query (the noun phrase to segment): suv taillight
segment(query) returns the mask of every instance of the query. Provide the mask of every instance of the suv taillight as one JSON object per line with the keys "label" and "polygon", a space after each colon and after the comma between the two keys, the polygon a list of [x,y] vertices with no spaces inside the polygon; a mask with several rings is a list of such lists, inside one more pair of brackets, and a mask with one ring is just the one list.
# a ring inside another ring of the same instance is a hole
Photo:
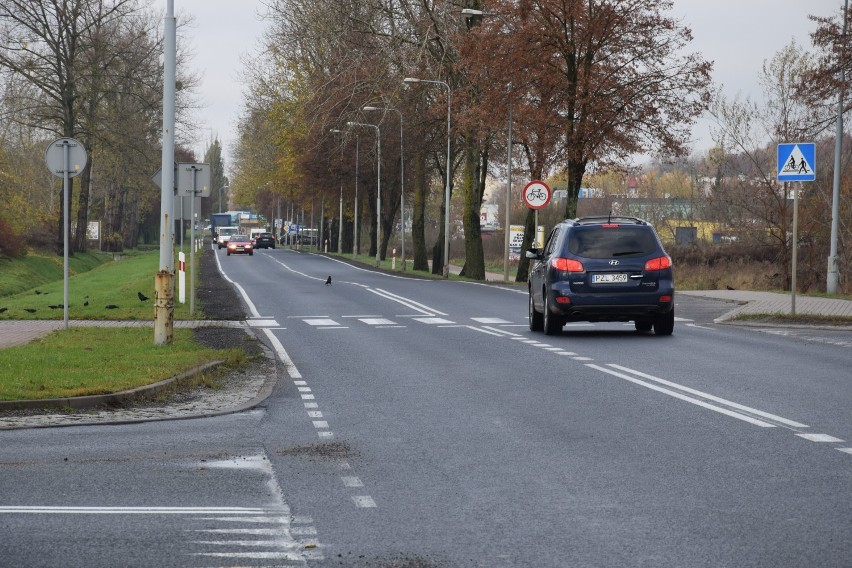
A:
{"label": "suv taillight", "polygon": [[664,256],[649,260],[645,264],[644,271],[654,271],[666,269],[671,267],[672,265],[670,257]]}
{"label": "suv taillight", "polygon": [[567,272],[584,272],[584,267],[582,263],[574,259],[560,258],[554,258],[549,262],[554,269]]}

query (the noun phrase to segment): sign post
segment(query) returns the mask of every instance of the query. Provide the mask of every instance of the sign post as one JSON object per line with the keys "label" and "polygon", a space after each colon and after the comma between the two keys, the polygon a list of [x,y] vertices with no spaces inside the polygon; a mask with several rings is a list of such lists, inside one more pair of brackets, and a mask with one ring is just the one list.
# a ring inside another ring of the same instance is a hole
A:
{"label": "sign post", "polygon": [[67,330],[69,326],[69,200],[70,178],[79,175],[87,165],[88,157],[84,146],[73,138],[60,138],[49,145],[45,154],[46,165],[53,175],[63,178],[63,239],[64,243],[63,278],[63,299],[64,326]]}
{"label": "sign post", "polygon": [[[189,300],[190,306],[190,316],[194,316],[194,298],[195,250],[195,202],[197,196],[210,197],[210,168],[208,164],[178,163],[178,172],[177,185],[179,196],[190,196],[190,278]],[[181,215],[181,227],[183,223],[183,215]],[[183,233],[183,226],[180,231]]]}
{"label": "sign post", "polygon": [[522,197],[525,204],[531,209],[535,210],[534,226],[533,243],[537,243],[538,237],[537,233],[538,225],[538,211],[546,206],[551,201],[552,192],[549,186],[545,183],[539,180],[535,180],[528,183],[524,188],[522,192]]}
{"label": "sign post", "polygon": [[801,182],[816,180],[815,164],[815,143],[801,142],[803,143],[789,143],[779,144],[777,148],[777,177],[779,182],[798,181],[799,185],[794,191],[793,226],[791,292],[791,314],[796,315],[797,263],[798,237],[798,199],[803,187]]}

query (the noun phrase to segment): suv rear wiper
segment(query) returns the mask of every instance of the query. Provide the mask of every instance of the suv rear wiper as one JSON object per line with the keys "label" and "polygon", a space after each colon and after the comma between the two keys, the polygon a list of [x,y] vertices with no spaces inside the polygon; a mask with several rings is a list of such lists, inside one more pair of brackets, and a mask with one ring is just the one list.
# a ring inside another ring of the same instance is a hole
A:
{"label": "suv rear wiper", "polygon": [[637,250],[635,251],[624,251],[613,253],[612,257],[615,257],[634,254],[639,254],[643,253],[643,251]]}

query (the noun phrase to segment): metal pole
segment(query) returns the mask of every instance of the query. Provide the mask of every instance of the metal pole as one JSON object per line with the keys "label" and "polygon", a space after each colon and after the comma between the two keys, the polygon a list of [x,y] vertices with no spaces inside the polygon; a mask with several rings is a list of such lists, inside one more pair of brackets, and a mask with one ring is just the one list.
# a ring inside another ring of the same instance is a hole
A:
{"label": "metal pole", "polygon": [[[190,300],[190,317],[194,316],[194,283],[195,261],[195,246],[194,221],[195,201],[197,182],[197,175],[198,171],[194,164],[190,168],[192,171],[192,191],[190,209],[190,288],[189,292]],[[183,202],[183,197],[180,198]]]}
{"label": "metal pole", "polygon": [[447,88],[448,93],[447,130],[447,152],[446,175],[445,202],[445,224],[444,247],[444,278],[448,278],[449,274],[449,229],[450,225],[449,221],[450,213],[450,181],[451,159],[451,91],[449,83],[443,83]]}
{"label": "metal pole", "polygon": [[831,232],[830,241],[830,253],[828,258],[827,279],[827,292],[832,294],[837,293],[839,274],[839,262],[837,251],[839,216],[839,202],[841,171],[841,158],[843,127],[843,92],[845,81],[845,74],[844,57],[846,45],[848,6],[848,0],[844,1],[843,45],[841,47],[840,63],[841,75],[838,93],[838,102],[836,124],[836,134],[833,183]]}
{"label": "metal pole", "polygon": [[155,281],[156,296],[155,302],[154,343],[158,345],[167,344],[173,342],[174,266],[173,206],[174,200],[174,145],[176,70],[176,21],[174,15],[174,0],[167,0],[167,8],[164,20],[164,63],[162,163],[160,257],[159,269]]}
{"label": "metal pole", "polygon": [[399,115],[400,131],[400,185],[401,203],[400,207],[401,211],[401,229],[400,233],[402,262],[402,270],[406,272],[405,236],[405,215],[404,182],[404,168],[403,133],[403,117],[400,109],[385,107],[366,106],[361,109],[367,111],[394,111]]}
{"label": "metal pole", "polygon": [[[339,212],[338,240],[337,249],[338,254],[342,254],[343,238],[343,177],[341,172],[340,181]],[[343,152],[343,145],[341,139],[341,164],[342,166]]]}
{"label": "metal pole", "polygon": [[380,130],[378,126],[375,126],[377,137],[377,241],[376,262],[376,266],[380,265],[381,248],[382,240],[381,198],[381,165],[380,142]]}
{"label": "metal pole", "polygon": [[406,221],[405,215],[404,168],[403,137],[403,119],[401,111],[397,110],[400,120],[400,173],[401,195],[401,230],[400,234],[401,242],[401,247],[402,269],[404,273],[406,270],[406,256],[405,243]]}
{"label": "metal pole", "polygon": [[510,222],[511,200],[512,172],[512,107],[510,100],[508,126],[508,150],[507,161],[508,165],[507,184],[504,218],[504,281],[509,282],[509,263],[510,241]]}
{"label": "metal pole", "polygon": [[359,223],[359,208],[358,189],[359,167],[359,136],[356,135],[356,159],[355,182],[354,222],[353,235],[353,249],[355,254],[360,256],[360,243],[358,227]]}
{"label": "metal pole", "polygon": [[70,169],[70,148],[68,140],[62,141],[63,149],[63,157],[64,161],[63,168],[63,183],[64,187],[63,194],[63,233],[64,237],[63,254],[63,304],[64,326],[67,330],[69,326],[69,223],[69,205]]}
{"label": "metal pole", "polygon": [[362,126],[374,128],[376,131],[377,139],[377,198],[376,202],[377,226],[377,237],[376,266],[380,265],[382,233],[381,218],[381,159],[380,128],[376,125],[367,123],[353,122],[348,122],[347,126]]}
{"label": "metal pole", "polygon": [[801,181],[799,187],[794,189],[793,231],[792,241],[792,264],[791,287],[791,314],[796,316],[796,301],[797,279],[797,266],[798,232],[798,196],[802,188]]}

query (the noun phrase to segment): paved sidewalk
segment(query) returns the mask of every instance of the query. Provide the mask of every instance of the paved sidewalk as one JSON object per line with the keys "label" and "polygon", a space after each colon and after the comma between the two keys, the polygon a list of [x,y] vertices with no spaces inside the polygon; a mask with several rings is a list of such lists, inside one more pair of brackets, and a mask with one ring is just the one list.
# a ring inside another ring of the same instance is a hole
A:
{"label": "paved sidewalk", "polygon": [[[0,320],[0,349],[17,345],[25,344],[33,340],[47,335],[54,330],[65,329],[64,320]],[[153,321],[125,320],[69,320],[69,327],[149,327],[153,328]],[[179,320],[174,322],[174,328],[221,327],[246,327],[245,322],[239,321],[205,320]]]}
{"label": "paved sidewalk", "polygon": [[[705,290],[701,291],[677,291],[677,294],[695,296],[730,301],[740,305],[716,320],[726,321],[743,314],[791,314],[792,300],[791,294],[770,292],[729,290]],[[797,315],[814,315],[848,317],[852,319],[852,300],[805,296],[797,295],[795,301],[795,311]]]}

